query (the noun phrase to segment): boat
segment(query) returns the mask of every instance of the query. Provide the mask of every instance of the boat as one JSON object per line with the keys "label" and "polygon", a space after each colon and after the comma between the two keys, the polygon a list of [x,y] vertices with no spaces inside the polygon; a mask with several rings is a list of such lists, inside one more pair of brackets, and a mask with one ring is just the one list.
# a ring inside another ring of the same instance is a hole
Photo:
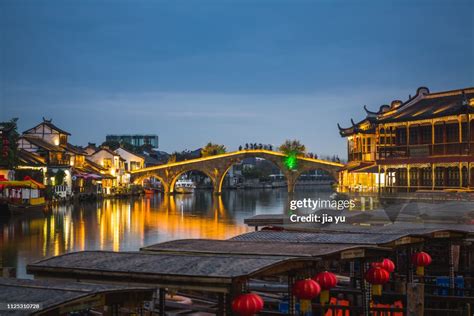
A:
{"label": "boat", "polygon": [[175,192],[178,193],[186,194],[187,193],[193,193],[196,187],[193,181],[188,179],[181,179],[177,181],[175,185]]}
{"label": "boat", "polygon": [[9,181],[4,178],[0,178],[0,204],[7,206],[7,209],[11,212],[20,212],[38,210],[44,210],[46,203],[44,195],[44,191],[45,187],[42,183],[38,182],[27,176],[22,180]]}
{"label": "boat", "polygon": [[153,195],[155,192],[153,189],[149,188],[144,188],[144,193],[147,195]]}

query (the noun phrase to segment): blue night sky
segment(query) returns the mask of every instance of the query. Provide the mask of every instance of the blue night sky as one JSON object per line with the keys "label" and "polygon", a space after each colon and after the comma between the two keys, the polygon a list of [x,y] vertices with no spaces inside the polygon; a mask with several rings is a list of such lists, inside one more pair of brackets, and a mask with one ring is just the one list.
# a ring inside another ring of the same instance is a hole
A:
{"label": "blue night sky", "polygon": [[21,131],[38,123],[42,117],[53,118],[53,123],[72,133],[71,142],[78,145],[103,141],[107,133],[154,133],[160,136],[160,149],[168,151],[198,148],[210,140],[234,149],[247,142],[280,144],[287,138],[300,139],[310,151],[323,155],[336,153],[345,158],[345,140],[340,138],[336,123],[347,126],[352,118],[359,120],[364,117],[363,104],[374,110],[382,104],[398,99],[406,100],[420,86],[428,86],[432,92],[474,86],[474,1],[301,1],[295,0],[227,1],[223,0],[123,1],[12,1],[0,0],[0,112],[2,120],[18,117]]}

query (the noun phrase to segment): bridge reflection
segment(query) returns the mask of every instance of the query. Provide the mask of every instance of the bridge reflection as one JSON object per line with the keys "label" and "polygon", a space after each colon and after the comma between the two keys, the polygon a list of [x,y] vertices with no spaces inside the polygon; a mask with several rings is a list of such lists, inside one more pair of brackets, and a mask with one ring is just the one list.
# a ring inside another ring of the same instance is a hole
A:
{"label": "bridge reflection", "polygon": [[73,251],[92,250],[135,251],[148,244],[180,238],[203,238],[218,239],[229,238],[249,230],[236,215],[227,210],[220,196],[213,196],[208,193],[201,194],[173,196],[160,194],[153,197],[129,201],[115,200],[107,200],[97,203],[89,203],[56,207],[53,212],[45,216],[41,213],[11,218],[5,223],[0,223],[1,230],[0,249],[4,266],[23,266],[27,263]]}

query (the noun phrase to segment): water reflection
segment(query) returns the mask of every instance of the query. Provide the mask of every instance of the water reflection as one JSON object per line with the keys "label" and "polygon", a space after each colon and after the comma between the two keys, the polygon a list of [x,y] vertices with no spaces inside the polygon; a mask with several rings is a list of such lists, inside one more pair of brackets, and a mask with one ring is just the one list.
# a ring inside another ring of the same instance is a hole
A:
{"label": "water reflection", "polygon": [[[219,198],[206,191],[197,191],[191,195],[180,195],[168,197],[160,195],[130,200],[108,200],[97,202],[55,207],[50,213],[45,215],[41,212],[25,214],[4,220],[0,224],[0,247],[3,266],[17,267],[18,277],[26,277],[25,266],[30,262],[72,251],[91,250],[110,250],[117,251],[136,250],[146,245],[181,238],[202,238],[225,239],[251,230],[243,223],[243,219],[258,214],[283,213],[288,203],[288,198],[285,189],[273,190],[232,191],[226,192]],[[327,197],[331,192],[314,188],[299,191],[295,197]]]}

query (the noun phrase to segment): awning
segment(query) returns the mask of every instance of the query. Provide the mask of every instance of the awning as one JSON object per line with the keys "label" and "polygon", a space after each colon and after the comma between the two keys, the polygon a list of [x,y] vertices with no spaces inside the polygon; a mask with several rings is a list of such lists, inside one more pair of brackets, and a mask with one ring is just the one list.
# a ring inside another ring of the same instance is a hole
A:
{"label": "awning", "polygon": [[6,187],[24,188],[39,189],[44,189],[45,187],[43,184],[30,178],[31,177],[25,177],[25,180],[19,181],[20,180],[12,181],[7,181],[3,180],[6,178],[1,178],[0,181],[0,186],[5,188]]}
{"label": "awning", "polygon": [[373,165],[363,166],[357,169],[352,171],[352,172],[359,173],[378,173],[378,166],[374,164]]}
{"label": "awning", "polygon": [[371,162],[361,162],[352,165],[350,164],[346,166],[343,170],[346,170],[351,173],[377,173],[378,171],[378,167],[375,163]]}
{"label": "awning", "polygon": [[74,175],[77,178],[81,178],[86,180],[90,179],[94,180],[98,180],[103,178],[102,176],[97,174],[91,173],[76,172]]}

